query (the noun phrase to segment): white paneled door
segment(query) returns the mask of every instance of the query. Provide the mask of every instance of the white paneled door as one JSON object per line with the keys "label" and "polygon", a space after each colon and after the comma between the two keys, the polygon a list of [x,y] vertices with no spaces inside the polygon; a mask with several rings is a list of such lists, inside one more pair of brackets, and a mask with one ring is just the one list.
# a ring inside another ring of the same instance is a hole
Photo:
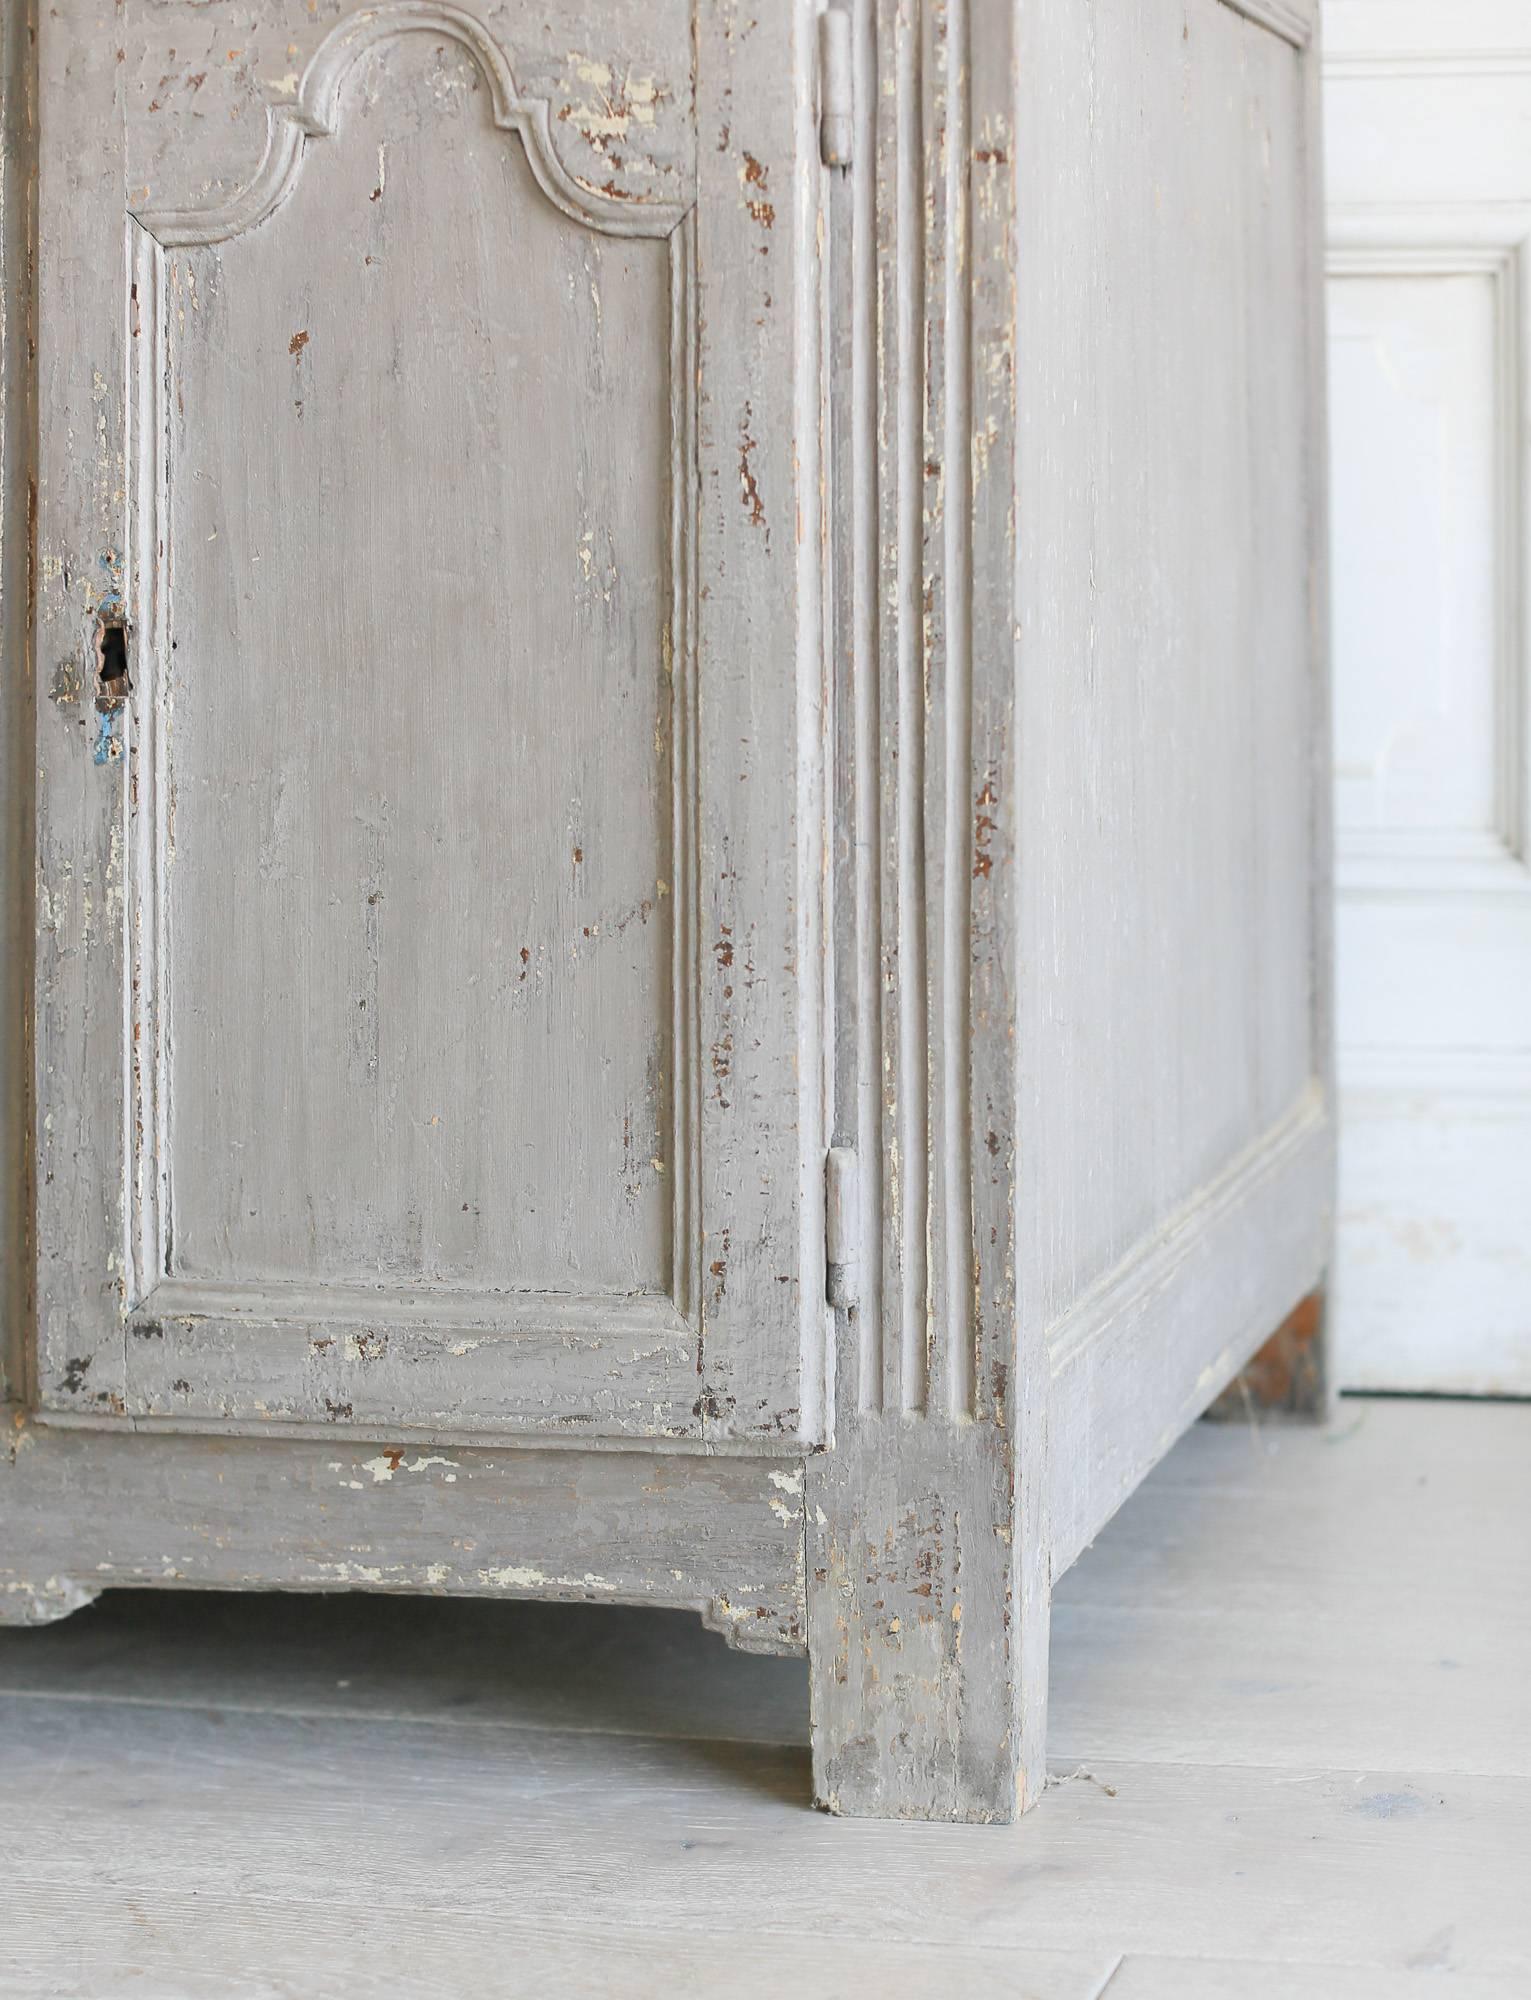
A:
{"label": "white paneled door", "polygon": [[1531,394],[1531,11],[1522,0],[1330,0],[1325,10],[1329,230],[1339,1076],[1342,1100],[1339,1237],[1333,1291],[1337,1380],[1347,1388],[1531,1394],[1531,649],[1528,645],[1528,422]]}

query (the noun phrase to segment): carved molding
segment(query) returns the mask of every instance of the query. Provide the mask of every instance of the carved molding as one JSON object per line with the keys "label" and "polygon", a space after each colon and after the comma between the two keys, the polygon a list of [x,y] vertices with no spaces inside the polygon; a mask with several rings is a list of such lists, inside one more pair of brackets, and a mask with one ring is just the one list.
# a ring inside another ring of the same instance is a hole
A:
{"label": "carved molding", "polygon": [[[1291,1294],[1319,1276],[1328,1247],[1328,1204],[1291,1198],[1291,1189],[1312,1188],[1330,1173],[1332,1138],[1324,1084],[1313,1078],[1283,1114],[1136,1243],[1047,1328],[1046,1345],[1051,1384],[1049,1418],[1055,1436],[1089,1442],[1089,1449],[1051,1455],[1048,1471],[1054,1576],[1072,1564],[1169,1444],[1233,1376],[1295,1302]],[[1172,1320],[1187,1330],[1183,1360],[1149,1379],[1132,1367],[1148,1329]],[[1283,1234],[1284,1255],[1268,1257],[1274,1217]],[[1284,1303],[1268,1294],[1273,1281],[1286,1288]]]}
{"label": "carved molding", "polygon": [[1323,54],[1323,69],[1327,81],[1363,81],[1486,78],[1496,80],[1531,75],[1531,48],[1508,47],[1500,49],[1347,49]]}
{"label": "carved molding", "polygon": [[1396,1100],[1415,1108],[1423,1101],[1445,1104],[1445,1116],[1464,1104],[1490,1107],[1496,1114],[1526,1115],[1526,1100],[1531,1100],[1531,1049],[1375,1048],[1357,1045],[1345,1048],[1342,1100],[1352,1103],[1359,1098]]}
{"label": "carved molding", "polygon": [[1222,4],[1254,24],[1264,28],[1304,54],[1310,46],[1313,36],[1313,21],[1309,7],[1296,0],[1222,0]]}
{"label": "carved molding", "polygon": [[925,0],[911,8],[883,0],[874,19],[877,75],[869,161],[876,178],[877,323],[863,323],[866,379],[875,383],[876,413],[862,436],[856,483],[876,498],[866,520],[871,542],[859,561],[869,613],[858,640],[862,747],[856,787],[870,800],[862,950],[874,974],[875,1001],[863,1015],[862,1183],[867,1214],[876,1218],[858,1327],[856,1408],[944,1421],[974,1412],[977,1360],[972,1104],[979,1099],[972,1034],[975,894],[988,893],[994,814],[974,798],[993,793],[982,773],[974,694],[973,515],[989,433],[974,401],[975,333],[969,271],[975,265],[975,182],[993,179],[1005,151],[1002,134],[973,131],[968,0]]}
{"label": "carved molding", "polygon": [[371,48],[404,34],[426,32],[454,40],[474,58],[490,87],[494,125],[519,136],[534,176],[548,199],[570,219],[608,235],[657,238],[669,236],[689,210],[684,205],[628,200],[589,188],[566,170],[552,144],[550,111],[546,99],[521,96],[504,50],[472,14],[438,0],[393,0],[388,4],[346,16],[326,38],[305,68],[294,103],[268,106],[266,147],[253,179],[225,201],[212,207],[134,211],[140,225],[166,247],[206,245],[228,240],[261,223],[275,211],[294,187],[310,140],[331,136],[338,130],[344,85],[353,67]]}

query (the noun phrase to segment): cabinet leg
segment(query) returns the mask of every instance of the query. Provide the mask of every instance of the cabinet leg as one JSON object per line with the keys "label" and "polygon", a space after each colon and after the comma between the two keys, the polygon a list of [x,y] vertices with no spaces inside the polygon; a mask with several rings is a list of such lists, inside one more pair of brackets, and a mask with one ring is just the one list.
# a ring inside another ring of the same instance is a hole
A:
{"label": "cabinet leg", "polygon": [[808,1621],[816,1804],[839,1815],[954,1821],[1006,1821],[1035,1802],[1043,1784],[1049,1604],[1039,1538],[1018,1504],[1005,1435],[981,1424],[954,1428],[919,1417],[860,1418],[845,1445],[808,1464]]}
{"label": "cabinet leg", "polygon": [[31,1627],[54,1623],[95,1602],[100,1594],[99,1588],[79,1583],[72,1578],[54,1575],[38,1582],[10,1581],[0,1585],[0,1627]]}

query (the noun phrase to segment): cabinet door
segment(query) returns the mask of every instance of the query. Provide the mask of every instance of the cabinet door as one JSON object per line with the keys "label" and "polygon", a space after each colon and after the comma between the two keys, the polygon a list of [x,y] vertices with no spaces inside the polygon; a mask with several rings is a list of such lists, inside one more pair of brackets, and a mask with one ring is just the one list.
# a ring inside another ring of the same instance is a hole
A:
{"label": "cabinet door", "polygon": [[555,0],[543,10],[405,0],[355,13],[288,0],[241,8],[203,0],[60,0],[42,19],[39,331],[37,1044],[39,1401],[56,1418],[155,1426],[704,1437],[820,1435],[823,1357],[820,1087],[817,186],[806,64],[812,20],[789,4],[740,27],[673,0]]}

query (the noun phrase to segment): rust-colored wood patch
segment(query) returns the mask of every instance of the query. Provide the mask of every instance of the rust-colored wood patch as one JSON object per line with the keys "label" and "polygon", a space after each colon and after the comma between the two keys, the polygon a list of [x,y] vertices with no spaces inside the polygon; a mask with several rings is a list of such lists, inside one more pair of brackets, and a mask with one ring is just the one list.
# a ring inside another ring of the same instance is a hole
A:
{"label": "rust-colored wood patch", "polygon": [[1317,1289],[1305,1296],[1206,1413],[1217,1420],[1243,1416],[1249,1407],[1308,1415],[1319,1415],[1324,1397],[1323,1323],[1324,1319],[1324,1293]]}

